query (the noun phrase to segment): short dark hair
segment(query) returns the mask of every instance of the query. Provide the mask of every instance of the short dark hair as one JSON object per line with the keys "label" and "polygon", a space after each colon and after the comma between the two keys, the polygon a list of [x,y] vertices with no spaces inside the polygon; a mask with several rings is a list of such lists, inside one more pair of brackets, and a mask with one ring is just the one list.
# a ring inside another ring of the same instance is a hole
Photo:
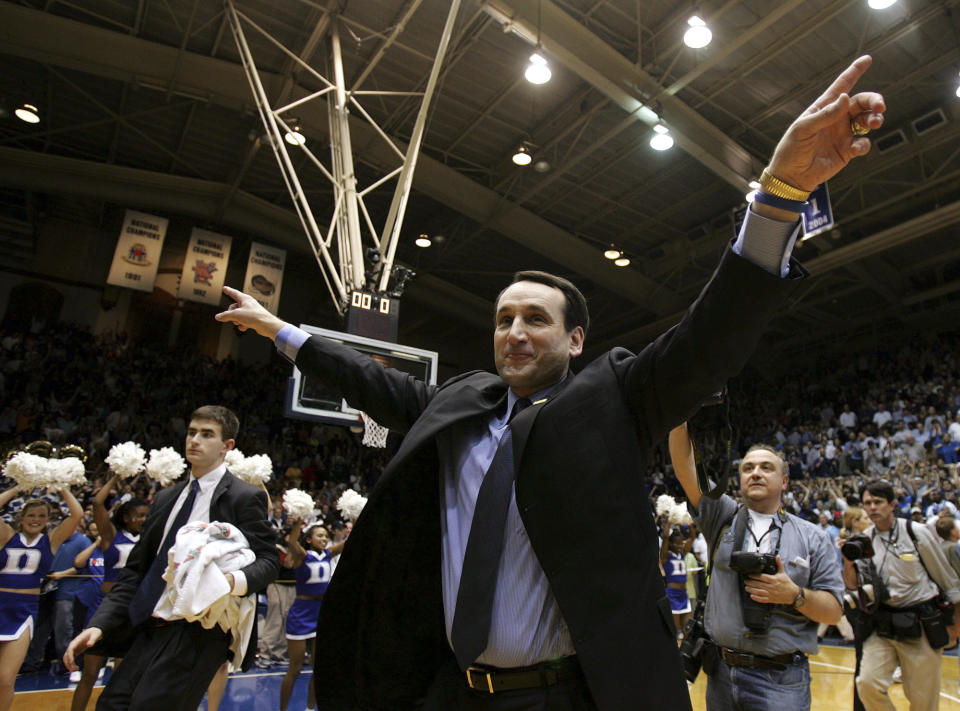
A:
{"label": "short dark hair", "polygon": [[744,458],[752,452],[755,451],[766,451],[771,453],[778,459],[781,476],[789,476],[789,471],[783,456],[774,446],[764,443],[755,443],[749,447],[747,451],[744,455]]}
{"label": "short dark hair", "polygon": [[236,438],[239,428],[239,422],[237,417],[232,411],[225,407],[214,405],[200,406],[191,414],[190,419],[210,420],[218,423],[221,427],[222,438],[224,441]]}
{"label": "short dark hair", "polygon": [[955,519],[951,516],[945,516],[937,519],[935,526],[937,532],[942,539],[949,541],[951,533],[956,526]]}
{"label": "short dark hair", "polygon": [[113,525],[116,531],[127,530],[127,517],[133,513],[137,507],[144,506],[150,506],[146,500],[139,498],[131,498],[116,508],[110,517]]}
{"label": "short dark hair", "polygon": [[861,487],[859,493],[862,502],[864,492],[869,492],[872,496],[886,499],[889,503],[897,499],[893,486],[885,480],[878,479],[869,482]]}
{"label": "short dark hair", "polygon": [[[564,316],[564,328],[569,332],[580,326],[583,330],[585,336],[588,332],[590,320],[586,300],[581,291],[569,280],[546,272],[534,270],[527,270],[514,273],[511,284],[526,281],[538,283],[557,289],[563,293],[566,305]],[[505,288],[498,294],[497,303]]]}

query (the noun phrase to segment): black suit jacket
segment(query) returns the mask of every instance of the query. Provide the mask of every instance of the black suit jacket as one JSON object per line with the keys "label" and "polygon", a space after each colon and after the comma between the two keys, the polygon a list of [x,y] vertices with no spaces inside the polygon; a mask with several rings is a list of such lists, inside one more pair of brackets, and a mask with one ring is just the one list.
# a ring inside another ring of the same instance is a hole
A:
{"label": "black suit jacket", "polygon": [[[254,562],[242,569],[247,581],[248,593],[255,595],[276,579],[280,566],[275,544],[275,533],[267,522],[267,499],[264,491],[238,479],[228,471],[224,474],[213,493],[210,506],[210,520],[232,523],[242,531],[256,557]],[[186,481],[159,491],[151,506],[139,540],[132,550],[114,586],[105,598],[88,625],[100,628],[106,636],[130,629],[129,605],[143,577],[149,569],[161,544],[165,523],[175,502],[187,483]],[[255,623],[243,664],[245,670],[255,656],[257,644],[257,631]]]}
{"label": "black suit jacket", "polygon": [[[657,534],[643,476],[645,453],[742,368],[795,279],[779,279],[728,251],[713,278],[680,323],[636,355],[618,347],[590,363],[547,403],[523,411],[513,421],[517,504],[528,535],[567,624],[592,694],[600,710],[690,709],[689,695],[681,670],[671,614],[658,564]],[[438,668],[451,654],[444,630],[441,585],[439,482],[436,440],[452,422],[492,411],[505,395],[507,385],[496,375],[478,371],[430,388],[406,374],[391,371],[343,346],[313,336],[299,351],[296,365],[390,428],[407,433],[358,520],[326,594],[319,621],[316,666],[325,681],[317,686],[318,706],[339,709],[416,709]]]}

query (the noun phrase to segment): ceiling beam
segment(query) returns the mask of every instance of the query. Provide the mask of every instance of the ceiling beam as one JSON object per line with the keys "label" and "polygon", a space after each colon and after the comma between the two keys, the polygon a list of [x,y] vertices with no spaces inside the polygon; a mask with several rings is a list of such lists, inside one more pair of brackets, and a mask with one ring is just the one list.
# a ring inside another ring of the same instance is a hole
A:
{"label": "ceiling beam", "polygon": [[[204,220],[217,220],[226,227],[268,239],[304,260],[313,260],[303,236],[299,221],[294,212],[223,183],[10,148],[0,147],[0,185],[51,194],[78,196],[115,203],[132,208],[172,213]],[[404,298],[430,310],[448,313],[464,323],[488,331],[492,325],[493,304],[459,287],[427,274],[419,274],[404,293]],[[224,199],[227,194],[233,196],[224,207]]]}
{"label": "ceiling beam", "polygon": [[664,118],[679,146],[710,170],[739,191],[747,192],[749,181],[759,174],[761,165],[748,151],[681,100],[664,89],[656,80],[553,3],[539,0],[483,0],[483,8],[496,19],[535,45],[538,37],[545,50],[565,66],[603,93],[637,119],[649,125],[656,123],[658,116],[647,106],[655,99],[662,107]]}
{"label": "ceiling beam", "polygon": [[[804,262],[813,279],[875,254],[904,244],[960,222],[960,200],[889,228]],[[602,352],[618,345],[634,347],[648,343],[668,328],[679,322],[685,311],[680,311],[620,335],[591,349]]]}
{"label": "ceiling beam", "polygon": [[[634,269],[613,269],[600,250],[528,210],[513,204],[504,210],[503,197],[423,153],[414,178],[415,189],[575,273],[584,276],[609,291],[657,313],[671,313],[681,306],[680,299]],[[177,61],[179,49],[8,3],[0,3],[0,45],[5,53],[121,81],[165,88]],[[240,64],[186,51],[180,57],[178,89],[190,95],[208,98],[211,103],[242,111],[252,111],[253,101]],[[351,117],[354,150],[371,164],[390,171],[397,166],[396,155],[365,121]],[[327,139],[328,124],[325,104],[313,102],[301,106],[301,120],[306,136]],[[268,95],[277,95],[284,78],[279,75],[260,72]],[[295,97],[307,94],[299,88],[292,93]]]}

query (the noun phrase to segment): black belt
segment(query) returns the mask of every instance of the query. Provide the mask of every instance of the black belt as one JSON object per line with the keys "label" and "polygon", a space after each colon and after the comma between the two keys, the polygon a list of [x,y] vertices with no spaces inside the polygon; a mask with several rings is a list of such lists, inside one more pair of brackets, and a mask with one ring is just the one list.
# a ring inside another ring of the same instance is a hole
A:
{"label": "black belt", "polygon": [[554,686],[560,682],[570,679],[582,678],[582,671],[576,656],[568,656],[556,661],[550,661],[527,667],[503,668],[472,666],[466,670],[467,685],[472,689],[492,694],[507,691]]}
{"label": "black belt", "polygon": [[787,665],[805,660],[805,655],[800,652],[796,652],[772,656],[757,655],[747,652],[735,650],[723,647],[718,647],[722,659],[729,666],[749,668],[784,670]]}

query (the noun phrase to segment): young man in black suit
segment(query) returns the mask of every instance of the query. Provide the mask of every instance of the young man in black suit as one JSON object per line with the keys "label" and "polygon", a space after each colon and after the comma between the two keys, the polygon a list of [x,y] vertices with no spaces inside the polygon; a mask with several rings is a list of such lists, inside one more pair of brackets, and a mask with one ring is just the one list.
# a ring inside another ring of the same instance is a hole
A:
{"label": "young man in black suit", "polygon": [[321,337],[312,337],[263,310],[253,298],[227,287],[224,291],[236,302],[216,318],[269,337],[296,366],[406,438],[378,483],[346,547],[321,609],[317,634],[329,642],[316,656],[318,706],[331,709],[526,710],[642,711],[691,709],[658,564],[657,534],[640,471],[651,448],[741,369],[803,270],[789,259],[807,194],[870,148],[865,133],[882,125],[884,105],[879,93],[848,94],[871,62],[867,56],[854,62],[790,128],[778,146],[739,237],[683,321],[636,355],[617,347],[572,376],[569,361],[581,353],[590,322],[583,296],[569,281],[541,272],[519,272],[497,299],[494,338],[496,374],[473,371],[435,388]]}
{"label": "young man in black suit", "polygon": [[[232,636],[217,626],[205,630],[199,622],[160,617],[158,602],[164,583],[156,580],[166,567],[166,553],[182,525],[196,521],[233,523],[244,535],[257,560],[235,573],[226,574],[231,596],[255,595],[276,578],[280,565],[274,542],[275,535],[267,522],[267,499],[264,491],[241,481],[227,471],[224,461],[226,453],[233,448],[238,429],[237,416],[224,406],[205,406],[193,411],[187,432],[185,448],[191,471],[187,481],[160,491],[153,502],[140,537],[116,583],[91,620],[91,625],[70,643],[64,661],[69,668],[75,669],[74,657],[104,637],[137,625],[136,640],[97,702],[98,711],[195,711],[218,668],[227,658]],[[256,627],[254,623],[244,662],[246,668],[256,649]]]}

